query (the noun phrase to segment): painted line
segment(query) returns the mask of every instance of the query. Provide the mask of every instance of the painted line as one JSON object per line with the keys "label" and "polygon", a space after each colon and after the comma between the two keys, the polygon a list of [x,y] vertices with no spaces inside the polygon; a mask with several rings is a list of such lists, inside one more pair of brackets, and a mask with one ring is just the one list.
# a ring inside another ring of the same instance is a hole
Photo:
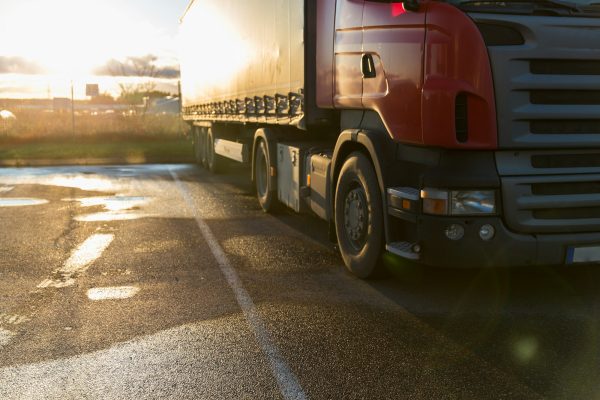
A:
{"label": "painted line", "polygon": [[97,260],[108,247],[114,239],[114,234],[94,234],[87,239],[72,253],[70,257],[65,263],[61,269],[54,271],[54,274],[59,274],[61,278],[55,279],[46,279],[37,286],[39,288],[60,288],[74,285],[75,281],[75,276],[86,271],[95,260]]}
{"label": "painted line", "polygon": [[266,355],[271,366],[272,372],[277,381],[282,396],[286,399],[302,400],[308,398],[298,381],[273,341],[249,294],[243,285],[237,273],[209,227],[199,214],[191,196],[184,183],[180,181],[177,175],[173,170],[169,169],[171,175],[189,209],[193,214],[199,228],[222,272],[233,292],[239,305],[253,332],[262,350]]}
{"label": "painted line", "polygon": [[87,295],[88,299],[92,301],[111,300],[118,300],[127,299],[133,297],[141,290],[137,287],[131,286],[124,286],[122,287],[114,287],[94,288],[87,290]]}
{"label": "painted line", "polygon": [[4,347],[5,346],[10,342],[14,335],[14,333],[0,327],[0,348]]}

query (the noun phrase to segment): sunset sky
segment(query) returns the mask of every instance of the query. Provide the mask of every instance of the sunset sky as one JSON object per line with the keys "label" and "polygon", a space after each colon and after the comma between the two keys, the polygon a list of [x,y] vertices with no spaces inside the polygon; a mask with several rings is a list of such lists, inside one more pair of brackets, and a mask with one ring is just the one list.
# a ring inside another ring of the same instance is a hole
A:
{"label": "sunset sky", "polygon": [[70,95],[70,81],[74,82],[76,98],[84,98],[86,83],[99,83],[101,92],[119,95],[118,82],[149,78],[121,77],[124,71],[126,75],[134,74],[129,67],[135,61],[139,64],[151,62],[156,66],[155,81],[158,89],[175,92],[178,78],[177,43],[178,21],[190,0],[0,0],[0,98],[34,98],[65,97]]}

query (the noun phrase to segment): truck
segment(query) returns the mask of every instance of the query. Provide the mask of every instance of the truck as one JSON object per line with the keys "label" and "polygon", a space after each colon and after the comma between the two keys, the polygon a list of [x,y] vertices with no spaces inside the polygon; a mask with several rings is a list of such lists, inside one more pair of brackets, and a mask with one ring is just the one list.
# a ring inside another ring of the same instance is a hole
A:
{"label": "truck", "polygon": [[312,213],[328,222],[330,239],[337,245],[347,269],[363,279],[381,271],[382,254],[391,253],[408,261],[431,266],[467,267],[560,266],[600,262],[600,34],[600,8],[590,0],[476,0],[195,0],[190,3],[181,21],[181,48],[182,116],[192,127],[193,147],[197,162],[216,173],[227,159],[246,164],[261,207],[267,212],[282,204],[300,213]]}

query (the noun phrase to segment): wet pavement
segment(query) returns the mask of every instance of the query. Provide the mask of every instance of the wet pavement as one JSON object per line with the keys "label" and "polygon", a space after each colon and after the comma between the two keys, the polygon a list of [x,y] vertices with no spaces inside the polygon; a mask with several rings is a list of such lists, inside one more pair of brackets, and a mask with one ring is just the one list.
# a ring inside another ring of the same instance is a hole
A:
{"label": "wet pavement", "polygon": [[177,165],[0,169],[0,399],[239,399],[531,399],[536,398],[581,399],[600,398],[600,270],[592,267],[554,269],[482,270],[434,269],[408,264],[388,255],[385,260],[392,276],[375,281],[361,281],[346,273],[338,255],[327,241],[327,225],[318,219],[283,211],[271,216],[261,211],[241,170],[215,176],[193,166]]}

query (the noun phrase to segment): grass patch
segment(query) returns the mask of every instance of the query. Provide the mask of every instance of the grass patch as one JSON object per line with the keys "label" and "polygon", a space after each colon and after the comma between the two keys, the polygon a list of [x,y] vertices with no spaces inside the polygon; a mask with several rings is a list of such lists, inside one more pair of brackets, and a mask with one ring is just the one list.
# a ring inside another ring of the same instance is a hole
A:
{"label": "grass patch", "polygon": [[189,133],[189,126],[181,121],[179,115],[123,115],[119,114],[99,115],[77,115],[75,121],[75,129],[73,133],[71,116],[63,113],[57,113],[23,110],[15,113],[17,119],[0,125],[0,165],[73,164],[108,163],[167,163],[194,162],[190,143],[185,136]]}
{"label": "grass patch", "polygon": [[79,138],[116,137],[142,136],[147,137],[162,137],[169,136],[176,137],[186,133],[189,128],[181,119],[179,115],[173,114],[163,114],[133,115],[116,113],[96,115],[88,113],[75,115],[74,131],[71,113],[57,112],[46,112],[38,110],[13,110],[16,119],[7,121],[0,121],[0,140],[54,140],[73,137]]}
{"label": "grass patch", "polygon": [[152,140],[92,141],[88,140],[47,142],[49,141],[37,142],[14,143],[5,145],[0,144],[0,160],[9,160],[22,162],[36,160],[82,162],[94,160],[113,160],[117,162],[124,162],[141,163],[148,162],[152,163],[169,162],[193,162],[191,147],[189,141],[183,138],[170,138],[160,139],[156,138]]}

